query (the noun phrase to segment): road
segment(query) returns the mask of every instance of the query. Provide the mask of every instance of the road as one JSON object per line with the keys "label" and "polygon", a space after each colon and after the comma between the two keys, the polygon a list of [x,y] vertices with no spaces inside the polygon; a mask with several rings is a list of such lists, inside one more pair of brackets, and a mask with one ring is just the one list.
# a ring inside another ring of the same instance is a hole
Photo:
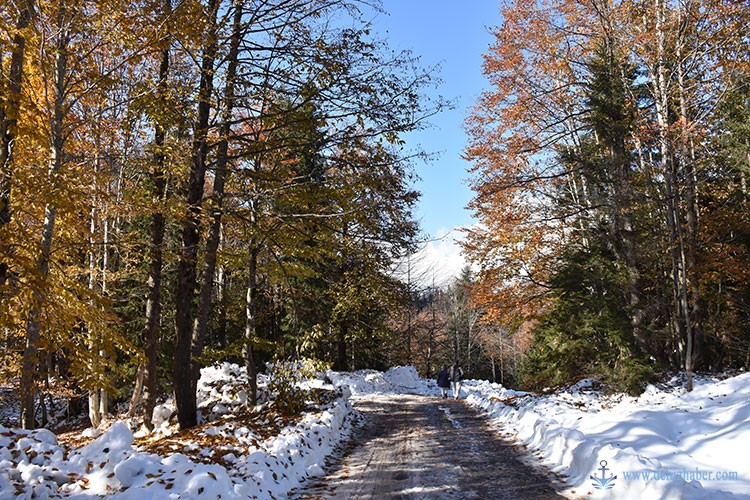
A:
{"label": "road", "polygon": [[522,448],[500,438],[489,426],[486,419],[462,401],[415,395],[374,395],[354,402],[355,407],[365,418],[339,459],[328,467],[325,476],[290,494],[291,499],[339,499],[362,498],[395,499],[537,499],[558,498],[548,475],[525,464]]}

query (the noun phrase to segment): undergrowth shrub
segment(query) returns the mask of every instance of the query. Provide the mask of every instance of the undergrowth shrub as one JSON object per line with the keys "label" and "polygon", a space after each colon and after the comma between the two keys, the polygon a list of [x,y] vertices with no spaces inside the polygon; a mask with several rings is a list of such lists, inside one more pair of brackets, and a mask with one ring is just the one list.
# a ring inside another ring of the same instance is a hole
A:
{"label": "undergrowth shrub", "polygon": [[278,412],[284,415],[292,415],[300,413],[306,409],[311,396],[311,389],[303,387],[305,381],[315,378],[318,373],[326,369],[325,364],[319,361],[307,359],[299,360],[279,360],[268,364],[268,377],[267,390],[269,399]]}

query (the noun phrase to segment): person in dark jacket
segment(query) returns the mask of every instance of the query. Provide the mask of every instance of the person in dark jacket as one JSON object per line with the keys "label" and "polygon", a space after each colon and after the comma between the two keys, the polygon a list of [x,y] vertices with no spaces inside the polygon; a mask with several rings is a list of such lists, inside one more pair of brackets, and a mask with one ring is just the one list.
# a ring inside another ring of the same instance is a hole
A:
{"label": "person in dark jacket", "polygon": [[458,399],[460,392],[461,386],[461,382],[463,378],[463,371],[458,362],[456,361],[452,366],[450,370],[449,376],[452,388],[453,395],[454,399]]}
{"label": "person in dark jacket", "polygon": [[448,390],[450,386],[449,374],[448,371],[447,366],[442,366],[442,367],[437,376],[437,385],[441,390],[443,398],[447,398],[448,394]]}

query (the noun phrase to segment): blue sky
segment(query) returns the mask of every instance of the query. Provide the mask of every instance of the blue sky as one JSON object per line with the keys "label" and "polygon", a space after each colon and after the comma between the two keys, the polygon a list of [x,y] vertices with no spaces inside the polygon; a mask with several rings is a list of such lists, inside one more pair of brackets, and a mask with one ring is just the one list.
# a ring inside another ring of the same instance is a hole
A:
{"label": "blue sky", "polygon": [[378,15],[374,20],[374,27],[380,35],[388,39],[392,48],[396,50],[408,49],[420,58],[423,67],[441,66],[437,75],[443,82],[433,93],[455,102],[455,109],[445,111],[431,119],[433,128],[406,136],[407,147],[422,146],[426,151],[439,153],[438,158],[428,164],[418,163],[416,169],[421,180],[416,186],[423,194],[416,214],[425,233],[433,237],[448,236],[442,240],[434,242],[425,250],[432,255],[428,259],[437,260],[447,267],[446,273],[452,273],[463,264],[451,236],[459,236],[454,228],[475,223],[465,207],[473,195],[466,182],[468,163],[460,158],[466,143],[463,122],[470,108],[487,84],[481,70],[482,54],[486,52],[493,39],[488,29],[499,23],[499,0],[383,0],[383,7],[387,14]]}

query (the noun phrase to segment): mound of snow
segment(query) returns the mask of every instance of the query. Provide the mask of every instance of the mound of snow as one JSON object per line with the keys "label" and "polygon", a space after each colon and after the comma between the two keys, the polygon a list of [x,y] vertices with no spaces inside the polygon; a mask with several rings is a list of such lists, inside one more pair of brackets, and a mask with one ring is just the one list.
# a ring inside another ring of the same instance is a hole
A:
{"label": "mound of snow", "polygon": [[330,371],[326,374],[335,387],[346,387],[355,395],[364,395],[372,393],[394,393],[401,394],[405,393],[420,394],[430,393],[429,383],[419,378],[415,368],[411,366],[400,366],[391,368],[385,372],[373,370],[361,370],[353,372],[336,372]]}
{"label": "mound of snow", "polygon": [[416,391],[421,388],[420,379],[414,367],[410,366],[400,366],[389,369],[384,375],[384,378],[395,388],[401,388],[410,391]]}
{"label": "mound of snow", "polygon": [[[658,498],[705,499],[750,498],[750,465],[744,457],[746,449],[750,449],[750,373],[720,381],[709,378],[698,379],[695,390],[687,394],[679,383],[651,386],[638,398],[621,395],[603,396],[596,389],[597,385],[587,379],[555,394],[537,395],[512,391],[486,382],[466,381],[467,402],[486,412],[506,435],[523,443],[536,453],[545,465],[564,477],[568,488],[562,493],[571,498]],[[611,479],[611,489],[596,489],[606,482],[602,478]]]}

